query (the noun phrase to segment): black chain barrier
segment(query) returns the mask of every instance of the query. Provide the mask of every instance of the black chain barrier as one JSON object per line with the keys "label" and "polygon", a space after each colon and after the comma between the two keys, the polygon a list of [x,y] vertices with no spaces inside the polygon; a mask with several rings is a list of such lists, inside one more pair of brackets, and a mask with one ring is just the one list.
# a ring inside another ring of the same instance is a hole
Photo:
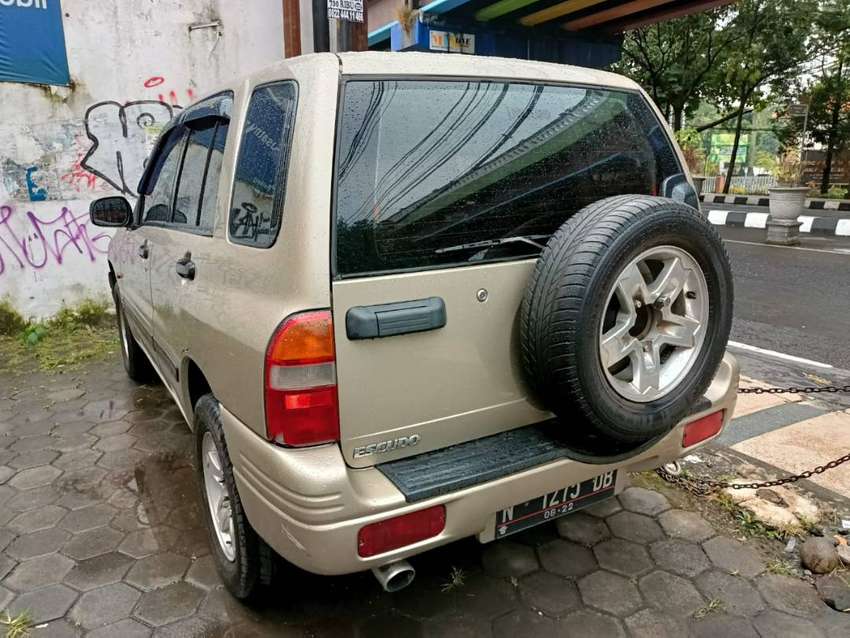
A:
{"label": "black chain barrier", "polygon": [[[707,496],[715,493],[723,489],[756,489],[774,487],[796,482],[827,471],[850,461],[850,452],[823,465],[795,474],[768,481],[741,483],[722,481],[676,474],[670,472],[663,467],[656,469],[656,473],[665,481],[679,486],[691,493],[700,496]],[[757,387],[747,388],[739,388],[738,394],[804,394],[827,393],[850,393],[850,385],[842,386],[812,386],[808,387],[766,388]]]}

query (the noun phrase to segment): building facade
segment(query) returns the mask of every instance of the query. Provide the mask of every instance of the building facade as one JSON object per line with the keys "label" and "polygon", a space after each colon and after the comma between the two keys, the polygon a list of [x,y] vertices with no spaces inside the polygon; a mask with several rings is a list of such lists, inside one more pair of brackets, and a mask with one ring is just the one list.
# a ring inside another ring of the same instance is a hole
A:
{"label": "building facade", "polygon": [[[45,52],[42,66],[57,77],[38,84],[40,70],[27,63],[31,55],[16,60],[14,46],[0,52],[0,299],[6,298],[26,317],[44,317],[86,298],[107,297],[106,255],[111,233],[88,223],[89,201],[108,194],[123,194],[132,199],[147,156],[162,126],[176,111],[236,77],[271,64],[284,56],[284,24],[281,0],[252,0],[243,4],[219,0],[183,0],[179,2],[130,2],[107,0],[7,0],[0,5],[0,33],[17,32],[22,46],[45,37],[29,16],[10,12],[62,9],[54,17],[61,21],[47,43],[41,42],[35,53]],[[61,49],[67,60],[67,76],[46,54],[48,44],[51,56]],[[20,32],[32,25],[33,33]]]}

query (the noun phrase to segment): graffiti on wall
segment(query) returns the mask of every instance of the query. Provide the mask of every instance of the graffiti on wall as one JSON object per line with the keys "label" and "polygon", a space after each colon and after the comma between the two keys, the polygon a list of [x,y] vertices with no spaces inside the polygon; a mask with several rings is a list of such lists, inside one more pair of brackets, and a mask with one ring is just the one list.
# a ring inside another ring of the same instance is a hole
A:
{"label": "graffiti on wall", "polygon": [[99,102],[89,107],[85,114],[85,131],[91,142],[91,146],[81,161],[81,167],[107,182],[117,190],[126,195],[136,195],[136,189],[144,168],[147,156],[161,129],[171,118],[177,107],[157,100],[141,100],[122,103],[114,101]]}
{"label": "graffiti on wall", "polygon": [[64,205],[58,214],[40,215],[30,210],[23,211],[10,205],[1,205],[0,210],[0,277],[14,268],[39,271],[50,265],[63,265],[69,257],[80,256],[93,262],[100,256],[107,253],[110,240],[110,235],[89,228],[89,213],[76,214]]}

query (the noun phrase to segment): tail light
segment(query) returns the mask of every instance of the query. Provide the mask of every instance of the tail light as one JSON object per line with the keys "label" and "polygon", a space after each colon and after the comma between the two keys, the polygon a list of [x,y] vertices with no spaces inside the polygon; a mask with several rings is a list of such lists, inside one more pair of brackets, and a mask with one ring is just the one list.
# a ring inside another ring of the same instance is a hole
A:
{"label": "tail light", "polygon": [[682,447],[687,448],[703,441],[715,435],[721,430],[725,411],[721,410],[685,425],[683,434]]}
{"label": "tail light", "polygon": [[267,434],[269,439],[279,444],[291,446],[315,445],[339,440],[339,417],[332,318],[330,311],[322,310],[291,315],[278,327],[268,346],[265,361],[265,405]]}
{"label": "tail light", "polygon": [[360,529],[358,535],[358,555],[362,557],[370,557],[427,539],[439,535],[445,527],[446,517],[445,506],[439,505],[367,525]]}

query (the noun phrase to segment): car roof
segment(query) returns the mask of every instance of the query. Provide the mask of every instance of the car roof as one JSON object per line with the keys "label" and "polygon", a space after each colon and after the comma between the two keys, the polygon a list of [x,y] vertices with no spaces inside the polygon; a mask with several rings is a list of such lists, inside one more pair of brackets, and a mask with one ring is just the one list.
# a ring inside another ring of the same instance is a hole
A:
{"label": "car roof", "polygon": [[338,54],[342,75],[393,75],[504,78],[548,82],[588,84],[634,90],[639,90],[639,85],[624,76],[595,69],[562,64],[497,57],[425,52],[370,52],[347,52]]}
{"label": "car roof", "polygon": [[261,79],[267,82],[277,69],[297,69],[304,72],[319,72],[319,66],[327,71],[330,60],[343,76],[389,76],[497,78],[542,82],[583,84],[640,91],[639,85],[630,79],[614,73],[579,66],[497,57],[425,52],[369,52],[320,53],[304,55],[279,61],[247,77],[249,81]]}

